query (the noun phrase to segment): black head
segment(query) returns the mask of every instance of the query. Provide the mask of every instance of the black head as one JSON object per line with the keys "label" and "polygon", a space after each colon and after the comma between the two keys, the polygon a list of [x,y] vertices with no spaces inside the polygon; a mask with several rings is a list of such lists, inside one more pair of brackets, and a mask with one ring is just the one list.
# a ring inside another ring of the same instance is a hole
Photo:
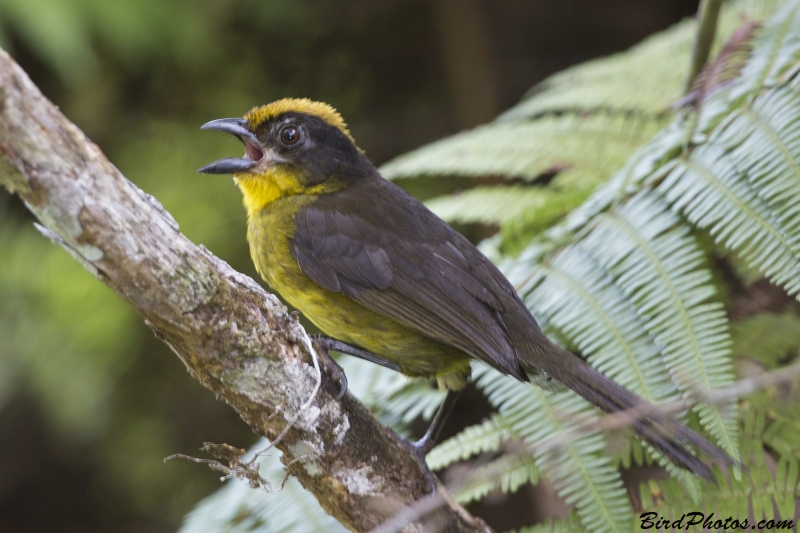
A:
{"label": "black head", "polygon": [[340,174],[343,169],[354,167],[366,159],[356,146],[340,115],[331,107],[325,104],[304,99],[285,99],[251,110],[243,119],[220,119],[205,124],[201,129],[216,129],[236,135],[245,145],[245,154],[243,158],[229,158],[217,161],[200,169],[198,172],[224,174],[233,173],[237,178],[265,176],[290,175],[302,186],[312,187]]}

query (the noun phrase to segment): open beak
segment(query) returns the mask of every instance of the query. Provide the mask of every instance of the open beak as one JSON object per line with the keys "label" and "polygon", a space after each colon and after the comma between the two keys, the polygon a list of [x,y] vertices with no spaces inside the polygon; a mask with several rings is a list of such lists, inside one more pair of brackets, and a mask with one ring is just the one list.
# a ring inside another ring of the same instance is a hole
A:
{"label": "open beak", "polygon": [[264,151],[261,145],[249,128],[249,122],[243,118],[228,118],[210,121],[202,126],[201,130],[218,130],[233,134],[241,140],[245,148],[245,156],[241,158],[227,158],[216,161],[199,169],[198,172],[212,174],[230,174],[250,170],[264,158]]}

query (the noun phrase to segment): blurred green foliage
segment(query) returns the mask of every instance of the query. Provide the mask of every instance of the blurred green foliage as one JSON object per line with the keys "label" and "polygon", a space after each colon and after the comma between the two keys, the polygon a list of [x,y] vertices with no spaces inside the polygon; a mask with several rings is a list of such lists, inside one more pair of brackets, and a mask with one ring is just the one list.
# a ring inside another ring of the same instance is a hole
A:
{"label": "blurred green foliage", "polygon": [[[195,169],[207,162],[240,150],[238,145],[199,131],[199,125],[213,118],[240,115],[252,106],[292,94],[330,101],[349,117],[357,117],[370,83],[372,62],[358,57],[366,23],[380,24],[382,18],[425,19],[410,2],[363,3],[340,10],[334,1],[200,1],[1,0],[0,5],[0,40],[50,98],[95,141],[128,178],[155,197],[173,214],[189,238],[210,248],[240,270],[254,276],[244,235],[245,221],[239,194],[228,179],[196,175]],[[109,519],[115,530],[172,530],[195,501],[217,487],[216,477],[189,465],[161,463],[163,458],[178,451],[189,452],[210,438],[248,444],[255,438],[233,413],[184,373],[180,365],[126,304],[88,274],[66,252],[40,236],[17,200],[2,193],[0,199],[0,431],[12,440],[38,424],[49,437],[37,444],[50,453],[65,454],[89,475],[86,488],[78,484],[62,498],[80,509],[73,525],[83,530],[107,530]],[[32,517],[25,530],[48,529],[48,520],[69,520],[57,512],[32,514],[47,496],[34,490],[35,482],[27,477],[38,450],[28,448],[16,460],[16,477],[10,460],[0,462],[0,514]],[[372,34],[374,48],[388,47],[401,56],[419,53],[395,33]],[[35,406],[39,422],[15,415],[30,400]]]}
{"label": "blurred green foliage", "polygon": [[[203,244],[241,271],[255,277],[245,239],[245,217],[238,192],[226,178],[196,175],[195,169],[212,160],[239,152],[239,143],[199,130],[199,125],[214,118],[240,115],[249,108],[285,96],[303,96],[330,102],[345,115],[358,142],[377,163],[470,125],[459,123],[449,98],[435,1],[417,0],[0,0],[0,45],[19,62],[45,94],[94,140],[129,179],[164,203],[190,239]],[[0,451],[0,514],[10,531],[172,531],[195,502],[219,486],[215,477],[194,465],[161,462],[165,456],[178,452],[191,453],[205,440],[247,445],[256,439],[234,413],[197,384],[127,305],[87,273],[68,254],[39,235],[19,200],[0,190]],[[507,108],[544,75],[582,59],[626,47],[694,10],[696,0],[618,1],[613,9],[594,7],[589,0],[560,14],[555,3],[533,2],[527,7],[511,1],[483,5],[486,30],[495,46],[493,67],[500,88],[496,109]],[[430,198],[453,190],[461,182],[443,179],[408,185],[417,196]],[[566,32],[558,25],[568,18],[572,29]]]}

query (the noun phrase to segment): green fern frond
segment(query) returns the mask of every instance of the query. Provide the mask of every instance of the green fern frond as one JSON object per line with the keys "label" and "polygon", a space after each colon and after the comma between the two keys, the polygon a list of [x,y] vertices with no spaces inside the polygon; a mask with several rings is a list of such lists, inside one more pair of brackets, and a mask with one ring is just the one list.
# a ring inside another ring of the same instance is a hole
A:
{"label": "green fern frond", "polygon": [[784,387],[780,389],[776,388],[768,389],[748,398],[745,407],[751,411],[764,414],[765,422],[763,432],[755,437],[760,439],[765,446],[781,455],[800,461],[800,401],[798,401],[798,391],[796,387],[788,390]]}
{"label": "green fern frond", "polygon": [[569,110],[604,109],[615,109],[647,115],[656,115],[663,112],[670,104],[681,96],[685,79],[685,65],[679,67],[675,64],[674,57],[688,58],[691,50],[694,26],[690,21],[684,21],[663,32],[649,38],[629,50],[605,58],[580,64],[552,76],[530,90],[522,102],[499,117],[499,120],[515,120],[529,119],[548,113]]}
{"label": "green fern frond", "polygon": [[752,187],[776,217],[778,223],[789,237],[789,246],[796,257],[800,257],[800,104],[800,91],[786,87],[779,87],[758,97],[749,105],[745,105],[735,110],[709,141],[730,150],[730,155],[739,171],[748,179]]}
{"label": "green fern frond", "polygon": [[715,144],[708,143],[699,147],[688,158],[678,160],[676,167],[657,188],[658,192],[671,202],[673,209],[683,214],[696,226],[709,229],[716,241],[739,254],[752,265],[759,268],[774,284],[783,285],[790,294],[800,293],[800,260],[793,254],[790,243],[792,238],[779,223],[775,214],[753,189],[723,149]]}
{"label": "green fern frond", "polygon": [[[771,424],[762,409],[743,409],[743,426],[740,444],[743,456],[749,468],[749,472],[744,472],[739,480],[732,479],[718,488],[705,491],[703,500],[698,503],[687,499],[682,486],[672,479],[650,482],[640,487],[642,511],[653,512],[672,521],[684,517],[684,530],[690,518],[687,513],[701,512],[707,519],[712,512],[715,516],[712,521],[729,516],[741,520],[745,520],[751,507],[756,521],[763,519],[793,519],[795,511],[795,499],[800,493],[798,485],[798,461],[796,457],[782,455],[778,458],[774,476],[766,462],[767,453],[762,443]],[[697,524],[688,530],[702,531],[702,524]]]}
{"label": "green fern frond", "polygon": [[400,421],[405,424],[409,424],[419,417],[429,421],[444,398],[445,393],[424,380],[410,380],[403,375],[404,385],[396,391],[391,394],[384,395],[380,407],[385,412],[387,417],[391,415],[401,415]]}
{"label": "green fern frond", "polygon": [[[531,89],[521,103],[500,116],[499,120],[517,120],[530,119],[544,114],[574,110],[610,109],[652,116],[662,113],[682,96],[687,62],[675,62],[676,57],[689,58],[696,24],[687,20],[651,37],[627,51],[599,60],[592,60],[558,73]],[[756,20],[762,20],[773,11],[779,2],[774,0],[728,2],[720,14],[715,49],[719,49],[741,22],[743,16]]]}
{"label": "green fern frond", "polygon": [[536,210],[527,210],[517,217],[508,219],[502,223],[497,242],[497,250],[510,257],[516,256],[534,240],[545,234],[549,229],[554,227],[555,222],[574,211],[576,205],[585,199],[587,195],[586,191],[578,186],[558,191],[547,189],[549,201]]}
{"label": "green fern frond", "polygon": [[[795,460],[800,461],[800,423],[797,417],[797,408],[793,413],[773,412],[770,413],[771,421],[769,428],[764,432],[763,439],[764,443],[784,456],[793,458]],[[772,398],[773,403],[778,399]]]}
{"label": "green fern frond", "polygon": [[[469,470],[464,481],[456,480],[451,493],[462,505],[481,498],[491,491],[499,488],[503,492],[516,492],[521,485],[538,482],[539,471],[531,454],[514,454],[505,455],[484,465]],[[433,470],[438,470],[458,461],[464,460],[476,454],[499,451],[503,443],[514,437],[510,424],[500,414],[495,414],[491,419],[465,429],[455,436],[435,447],[426,457],[427,464]]]}
{"label": "green fern frond", "polygon": [[559,171],[565,176],[561,179],[567,184],[583,181],[596,185],[618,168],[634,150],[652,136],[662,124],[654,120],[600,112],[587,115],[567,115],[548,117],[536,121],[510,122],[497,121],[433,143],[389,162],[381,167],[381,174],[389,179],[395,179],[429,175],[455,175],[472,177],[499,176],[532,180],[545,173]]}
{"label": "green fern frond", "polygon": [[[562,249],[554,258],[536,267],[541,273],[535,288],[523,298],[547,328],[554,328],[571,343],[577,346],[592,364],[610,377],[654,403],[668,401],[678,396],[678,390],[670,379],[657,345],[647,331],[647,327],[628,297],[622,294],[602,268],[587,252],[582,245]],[[649,452],[686,484],[686,491],[700,498],[699,484],[692,476],[672,465],[648,446]],[[610,241],[606,245],[613,248],[614,242]]]}
{"label": "green fern frond", "polygon": [[480,466],[468,472],[468,479],[462,484],[457,483],[451,493],[459,503],[466,504],[482,498],[492,491],[498,489],[505,493],[514,493],[523,485],[536,483],[539,479],[539,471],[533,458],[528,455],[512,455],[503,456],[485,465]]}
{"label": "green fern frond", "polygon": [[527,233],[540,231],[576,207],[590,194],[591,190],[618,168],[635,149],[646,141],[663,121],[600,112],[586,115],[563,115],[515,123],[495,122],[435,143],[389,162],[381,168],[383,175],[391,179],[433,175],[498,176],[531,180],[548,173],[556,173],[546,186],[516,187],[483,187],[433,199],[427,203],[429,207],[447,221],[469,223],[504,223],[503,232],[509,235],[522,225]]}
{"label": "green fern frond", "polygon": [[616,464],[622,468],[630,468],[634,465],[642,466],[648,463],[649,459],[646,455],[643,442],[638,439],[629,439],[625,434],[618,437],[611,436],[611,445],[609,449]]}
{"label": "green fern frond", "polygon": [[[598,217],[591,226],[591,232],[581,241],[614,276],[615,280],[644,322],[644,328],[661,348],[667,366],[675,382],[686,396],[698,384],[706,391],[733,383],[734,375],[730,355],[730,338],[724,309],[719,302],[708,302],[715,292],[703,254],[686,226],[653,194],[641,193]],[[734,457],[738,457],[736,405],[732,402],[724,407],[701,403],[695,407],[703,425],[716,439],[719,445]]]}
{"label": "green fern frond", "polygon": [[732,89],[730,98],[732,102],[739,102],[741,98],[752,97],[760,93],[763,89],[772,87],[779,83],[787,71],[794,69],[797,64],[797,58],[800,53],[800,4],[793,1],[787,1],[775,12],[754,39],[752,56],[743,69],[736,87]]}
{"label": "green fern frond", "polygon": [[[576,423],[594,411],[583,399],[571,392],[552,392],[512,380],[493,370],[482,366],[474,368],[478,386],[483,389],[492,403],[511,426],[513,432],[518,435],[530,446],[538,468],[551,479],[557,492],[570,504],[575,504],[582,522],[596,532],[617,531],[620,526],[631,523],[631,509],[618,470],[613,467],[609,458],[600,454],[605,447],[604,435],[595,433],[576,436],[572,434]],[[536,445],[550,438],[559,438],[563,444],[553,451],[543,452],[537,450]]]}
{"label": "green fern frond", "polygon": [[582,247],[572,246],[562,250],[547,263],[534,267],[542,270],[545,275],[535,289],[522,297],[539,319],[562,332],[600,371],[652,402],[662,402],[676,397],[677,389],[670,380],[653,340],[646,335],[644,325],[631,304],[613,283],[604,270]]}
{"label": "green fern frond", "polygon": [[516,186],[475,187],[459,193],[437,197],[426,202],[426,206],[438,216],[446,221],[453,223],[470,223],[493,224],[514,223],[523,219],[528,226],[546,227],[554,220],[566,214],[586,197],[591,192],[591,188],[573,187],[563,190],[555,190],[549,187],[535,186]]}
{"label": "green fern frond", "polygon": [[572,512],[568,517],[553,519],[537,525],[523,528],[518,530],[517,533],[581,533],[585,531],[594,531],[589,527],[585,528],[581,523],[580,518],[576,512]]}
{"label": "green fern frond", "polygon": [[714,129],[721,120],[742,105],[746,105],[766,89],[776,86],[782,79],[791,77],[796,68],[796,59],[800,46],[800,41],[797,36],[800,29],[800,12],[796,3],[790,0],[785,2],[770,18],[756,34],[752,42],[752,55],[742,69],[740,75],[730,87],[717,93],[703,104],[698,121],[698,131],[707,133]]}
{"label": "green fern frond", "polygon": [[674,165],[673,159],[683,151],[687,141],[687,131],[686,124],[689,113],[684,111],[677,115],[671,123],[652,138],[646,145],[641,148],[605,183],[594,191],[583,204],[574,210],[565,221],[565,226],[568,231],[577,232],[590,223],[592,219],[613,205],[640,190],[644,181],[655,176],[664,176]]}
{"label": "green fern frond", "polygon": [[740,356],[751,358],[760,362],[769,370],[776,368],[780,362],[800,348],[800,317],[792,313],[779,314],[763,312],[744,320],[732,324],[731,331],[733,341],[734,353]]}
{"label": "green fern frond", "polygon": [[463,460],[480,453],[495,452],[499,450],[503,442],[513,437],[510,426],[502,416],[495,414],[489,419],[481,423],[466,428],[451,438],[436,446],[426,457],[427,464],[434,471],[445,467],[454,462]]}
{"label": "green fern frond", "polygon": [[468,223],[499,224],[511,219],[516,219],[522,216],[529,210],[537,211],[548,205],[550,201],[558,198],[560,194],[552,191],[544,186],[515,186],[475,187],[465,191],[438,197],[425,202],[426,206],[438,216],[449,223]]}
{"label": "green fern frond", "polygon": [[621,449],[615,451],[613,458],[618,466],[629,468],[634,465],[641,466],[653,464],[652,456],[657,463],[668,471],[670,475],[680,482],[687,497],[693,501],[700,501],[704,493],[702,481],[696,476],[685,470],[676,467],[665,458],[653,450],[651,446],[638,439],[627,439]]}

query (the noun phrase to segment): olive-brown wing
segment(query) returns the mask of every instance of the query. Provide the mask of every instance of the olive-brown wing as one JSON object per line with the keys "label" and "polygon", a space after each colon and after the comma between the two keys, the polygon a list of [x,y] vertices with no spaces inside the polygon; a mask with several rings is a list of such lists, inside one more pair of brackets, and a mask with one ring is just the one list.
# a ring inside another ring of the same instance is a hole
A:
{"label": "olive-brown wing", "polygon": [[331,195],[324,195],[299,211],[295,218],[296,228],[291,244],[293,254],[303,272],[317,284],[331,291],[343,293],[373,311],[396,321],[427,337],[460,349],[470,355],[522,380],[527,379],[509,339],[503,317],[508,301],[516,305],[507,281],[469,242],[402,189],[380,178],[356,185]]}

